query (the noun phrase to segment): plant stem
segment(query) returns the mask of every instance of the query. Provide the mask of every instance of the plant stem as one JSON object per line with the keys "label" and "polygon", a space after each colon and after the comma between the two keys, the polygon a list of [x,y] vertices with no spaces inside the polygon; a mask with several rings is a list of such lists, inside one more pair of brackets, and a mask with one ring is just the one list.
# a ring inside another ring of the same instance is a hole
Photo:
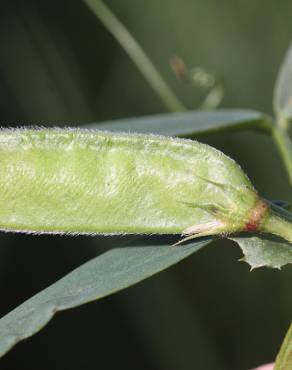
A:
{"label": "plant stem", "polygon": [[292,185],[292,144],[287,132],[284,128],[279,125],[274,125],[272,131],[272,135],[278,147],[279,151],[281,155],[286,168],[289,179],[290,185]]}
{"label": "plant stem", "polygon": [[104,4],[102,0],[84,0],[84,1],[94,14],[105,26],[123,48],[135,64],[152,88],[163,102],[167,109],[174,112],[187,110],[178,99],[147,56],[138,43],[108,7]]}
{"label": "plant stem", "polygon": [[292,222],[285,219],[279,214],[279,215],[273,212],[271,212],[266,218],[262,226],[262,231],[273,234],[279,236],[292,243]]}

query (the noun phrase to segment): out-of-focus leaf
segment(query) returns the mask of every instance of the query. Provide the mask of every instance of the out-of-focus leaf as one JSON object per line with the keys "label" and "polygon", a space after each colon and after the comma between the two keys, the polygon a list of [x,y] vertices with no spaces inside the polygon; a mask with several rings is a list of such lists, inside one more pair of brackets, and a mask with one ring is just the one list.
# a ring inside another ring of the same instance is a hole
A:
{"label": "out-of-focus leaf", "polygon": [[178,247],[170,247],[169,243],[154,245],[139,246],[137,242],[132,246],[113,249],[95,258],[79,267],[57,282],[25,302],[0,320],[0,355],[4,355],[10,348],[20,341],[33,335],[46,325],[56,312],[72,308],[117,292],[169,267],[195,252],[209,243],[213,239],[203,239]]}
{"label": "out-of-focus leaf", "polygon": [[243,129],[255,129],[267,132],[270,130],[270,122],[264,114],[250,110],[237,110],[232,109],[228,110],[222,109],[213,112],[199,111],[193,111],[181,113],[164,114],[142,117],[126,119],[90,124],[86,127],[112,131],[121,131],[143,133],[151,133],[174,136],[189,137],[195,135],[210,133],[216,133],[222,131],[229,131]]}
{"label": "out-of-focus leaf", "polygon": [[274,370],[288,370],[292,368],[292,324],[291,324],[280,350],[276,360],[276,364],[275,365]]}
{"label": "out-of-focus leaf", "polygon": [[274,95],[274,109],[277,116],[282,117],[284,116],[285,119],[292,119],[292,44],[291,44],[284,59],[283,63],[280,69],[275,86]]}
{"label": "out-of-focus leaf", "polygon": [[292,245],[287,242],[280,242],[272,240],[265,239],[257,237],[238,237],[234,238],[229,238],[238,243],[243,252],[244,256],[241,260],[247,262],[251,267],[253,269],[266,266],[279,269],[284,265],[292,263]]}

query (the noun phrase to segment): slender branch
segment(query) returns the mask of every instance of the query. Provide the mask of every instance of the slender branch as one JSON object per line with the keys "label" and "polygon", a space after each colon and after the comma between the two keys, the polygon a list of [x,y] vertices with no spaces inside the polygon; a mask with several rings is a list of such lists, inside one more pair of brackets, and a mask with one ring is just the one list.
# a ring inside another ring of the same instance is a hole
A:
{"label": "slender branch", "polygon": [[108,7],[104,4],[102,0],[84,0],[84,1],[96,17],[101,21],[122,47],[135,64],[152,88],[170,111],[182,111],[186,110],[182,103],[178,99],[147,56],[138,43]]}
{"label": "slender branch", "polygon": [[290,185],[292,185],[292,144],[290,139],[286,132],[282,127],[278,126],[274,126],[272,134],[276,144],[277,144],[279,151],[281,155],[286,168],[289,179]]}
{"label": "slender branch", "polygon": [[282,157],[288,176],[291,187],[292,185],[292,143],[286,128],[288,127],[284,121],[282,116],[278,116],[276,123],[272,125],[272,135],[274,139],[280,153]]}

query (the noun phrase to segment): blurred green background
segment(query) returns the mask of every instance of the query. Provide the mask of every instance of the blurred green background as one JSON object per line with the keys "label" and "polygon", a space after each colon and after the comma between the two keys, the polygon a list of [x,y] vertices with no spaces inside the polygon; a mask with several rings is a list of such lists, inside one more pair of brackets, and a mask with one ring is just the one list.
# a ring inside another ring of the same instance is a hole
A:
{"label": "blurred green background", "polygon": [[[274,359],[291,319],[292,305],[291,287],[292,267],[285,267],[282,272],[262,268],[251,273],[247,264],[236,262],[241,254],[235,244],[223,240],[208,247],[172,268],[127,290],[92,304],[59,314],[41,333],[19,345],[1,360],[0,369],[88,369],[101,368],[178,370],[244,370]],[[165,108],[121,48],[81,0],[26,0],[11,0],[0,3],[0,125],[13,127],[26,125],[71,126],[119,118],[165,112]],[[179,54],[189,66],[202,66],[225,80],[226,93],[221,108],[251,108],[272,114],[272,92],[278,69],[292,36],[292,1],[252,0],[111,0],[106,2],[138,41],[180,98],[191,109],[198,108],[203,97],[202,92],[178,81],[169,67],[169,57]],[[4,314],[23,301],[95,255],[99,245],[111,246],[113,242],[102,238],[29,236],[1,234],[0,263],[0,314]],[[215,135],[199,139],[220,149],[238,161],[264,197],[292,201],[291,193],[283,166],[271,138],[260,134],[244,132]]]}

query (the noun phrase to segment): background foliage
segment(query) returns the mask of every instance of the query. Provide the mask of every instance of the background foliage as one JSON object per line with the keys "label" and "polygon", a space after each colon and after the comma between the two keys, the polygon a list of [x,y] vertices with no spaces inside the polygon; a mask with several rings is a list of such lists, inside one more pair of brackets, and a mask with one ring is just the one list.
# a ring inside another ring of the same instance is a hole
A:
{"label": "background foliage", "polygon": [[[42,332],[27,342],[21,344],[1,360],[1,369],[21,368],[30,369],[43,368],[86,369],[95,366],[134,369],[138,366],[142,369],[245,369],[274,359],[290,320],[292,308],[291,285],[292,269],[286,266],[282,272],[264,269],[249,273],[248,264],[235,262],[241,255],[239,248],[229,241],[223,240],[208,247],[172,268],[134,287],[98,302],[61,314]],[[118,118],[164,112],[165,109],[120,47],[81,1],[14,1],[1,3],[0,20],[0,109],[1,123],[7,127],[28,124],[59,125],[75,125]],[[168,60],[174,54],[181,55],[189,66],[203,66],[225,80],[226,93],[222,107],[253,108],[268,113],[272,112],[272,91],[277,71],[291,38],[291,2],[282,0],[281,6],[272,1],[190,0],[124,0],[106,1],[140,43],[172,87],[189,108],[198,108],[203,97],[202,92],[177,81],[169,67]],[[105,239],[46,237],[37,237],[1,234],[0,267],[1,316],[21,302],[93,256],[105,243]],[[292,201],[291,192],[283,166],[270,137],[253,132],[220,134],[199,139],[224,151],[239,162],[264,197]],[[107,248],[114,244],[114,239],[106,240]]]}

